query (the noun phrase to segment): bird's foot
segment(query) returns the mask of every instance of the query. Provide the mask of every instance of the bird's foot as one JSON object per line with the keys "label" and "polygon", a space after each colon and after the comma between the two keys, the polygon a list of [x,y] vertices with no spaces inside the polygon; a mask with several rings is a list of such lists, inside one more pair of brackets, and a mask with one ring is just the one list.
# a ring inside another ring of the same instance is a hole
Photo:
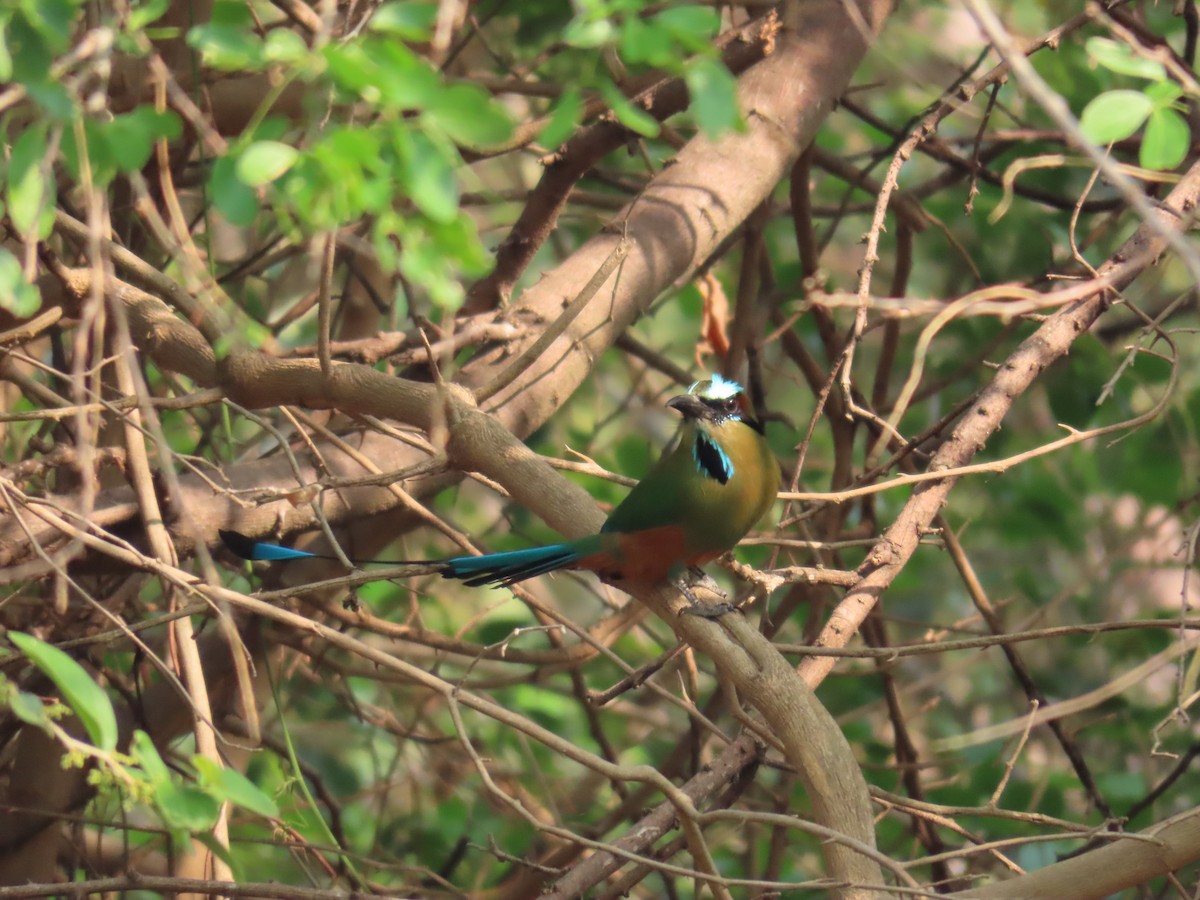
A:
{"label": "bird's foot", "polygon": [[708,619],[717,619],[729,613],[737,611],[738,607],[728,602],[720,602],[716,604],[704,604],[693,602],[689,606],[682,608],[679,614],[696,616]]}
{"label": "bird's foot", "polygon": [[[684,578],[675,580],[675,585],[687,601],[688,605],[680,610],[680,615],[693,615],[714,620],[731,612],[736,611],[737,607],[726,599],[716,603],[705,603],[700,601],[692,590],[692,585]],[[699,573],[696,582],[702,585],[709,592],[723,598],[727,597],[709,576],[693,566],[690,571],[693,576]]]}

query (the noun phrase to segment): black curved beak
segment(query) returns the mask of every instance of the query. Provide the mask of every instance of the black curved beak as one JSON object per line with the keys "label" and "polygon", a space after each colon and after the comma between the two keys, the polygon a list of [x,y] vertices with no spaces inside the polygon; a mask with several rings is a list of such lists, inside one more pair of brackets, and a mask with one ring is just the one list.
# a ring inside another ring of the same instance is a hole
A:
{"label": "black curved beak", "polygon": [[694,395],[685,394],[674,397],[667,402],[667,406],[677,411],[686,419],[697,419],[705,417],[711,413],[710,409],[704,402]]}

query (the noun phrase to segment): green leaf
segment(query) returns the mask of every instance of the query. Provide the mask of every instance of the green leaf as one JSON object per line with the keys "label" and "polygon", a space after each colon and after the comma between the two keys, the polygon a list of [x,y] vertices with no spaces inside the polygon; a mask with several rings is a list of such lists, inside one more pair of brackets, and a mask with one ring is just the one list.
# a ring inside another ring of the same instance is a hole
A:
{"label": "green leaf", "polygon": [[454,84],[437,93],[430,101],[423,116],[424,120],[432,123],[458,145],[473,148],[482,148],[505,141],[512,134],[512,123],[506,111],[479,88],[464,84]]}
{"label": "green leaf", "polygon": [[388,40],[373,39],[358,43],[326,46],[323,53],[332,80],[343,90],[379,106],[403,110],[422,109],[436,100],[446,87],[439,73],[400,42]]}
{"label": "green leaf", "polygon": [[25,280],[21,265],[15,256],[5,248],[0,247],[0,307],[6,310],[16,317],[23,319],[32,316],[40,308],[42,299],[36,286]]}
{"label": "green leaf", "polygon": [[576,87],[569,87],[553,106],[549,121],[539,134],[537,139],[540,144],[551,149],[557,148],[569,138],[582,121],[583,109],[582,95]]}
{"label": "green leaf", "polygon": [[1158,81],[1164,81],[1167,76],[1164,67],[1159,63],[1136,54],[1127,44],[1103,37],[1090,37],[1085,43],[1086,52],[1092,61],[1115,73]]}
{"label": "green leaf", "polygon": [[329,74],[335,85],[345,92],[364,95],[373,82],[374,61],[365,53],[362,44],[356,43],[338,44],[327,44],[323,51]]}
{"label": "green leaf", "polygon": [[259,63],[265,56],[263,43],[252,33],[247,33],[234,27],[211,25],[199,25],[188,32],[188,43],[201,52],[202,59],[205,64],[219,70],[230,71],[259,68]]}
{"label": "green leaf", "polygon": [[622,25],[619,45],[621,59],[626,62],[664,68],[680,58],[677,45],[671,32],[652,21],[648,22],[634,17]]}
{"label": "green leaf", "polygon": [[47,128],[43,122],[28,127],[17,139],[12,149],[7,176],[6,197],[9,214],[18,232],[24,236],[36,230],[37,238],[47,237],[53,220],[54,187],[45,164],[48,155]]}
{"label": "green leaf", "polygon": [[601,94],[610,107],[620,123],[636,133],[646,137],[656,137],[660,131],[660,124],[644,110],[638,107],[628,100],[612,82],[606,80],[600,83]]}
{"label": "green leaf", "polygon": [[9,44],[13,59],[13,79],[26,85],[45,81],[53,60],[54,55],[42,35],[33,29],[25,16],[19,13],[12,17],[7,26],[5,37]]}
{"label": "green leaf", "polygon": [[264,60],[269,62],[294,64],[303,61],[310,51],[304,41],[296,32],[286,29],[274,29],[267,34],[263,51]]}
{"label": "green leaf", "polygon": [[196,786],[168,781],[158,785],[154,797],[157,806],[166,824],[173,829],[180,829],[190,832],[200,832],[209,830],[215,822],[220,810],[220,801],[207,792]]}
{"label": "green leaf", "polygon": [[145,104],[128,113],[115,116],[107,126],[105,136],[110,146],[115,150],[114,159],[117,169],[127,173],[139,170],[148,162],[155,142],[160,139],[173,140],[179,137],[181,130],[180,120],[173,112],[160,112]]}
{"label": "green leaf", "polygon": [[1158,105],[1163,106],[1170,105],[1183,96],[1183,90],[1177,83],[1170,81],[1163,81],[1148,85],[1144,89],[1144,93]]}
{"label": "green leaf", "polygon": [[253,30],[256,25],[256,19],[251,6],[242,0],[217,0],[213,4],[209,21],[220,26]]}
{"label": "green leaf", "polygon": [[146,732],[139,729],[134,732],[130,745],[130,755],[145,773],[148,779],[153,785],[158,786],[170,782],[172,777],[170,769],[166,766],[152,740]]}
{"label": "green leaf", "polygon": [[594,49],[602,46],[612,41],[617,33],[614,24],[606,18],[588,20],[576,18],[568,24],[563,33],[563,39],[568,45],[582,49]]}
{"label": "green leaf", "polygon": [[1100,94],[1086,106],[1080,118],[1080,126],[1087,138],[1097,144],[1104,145],[1130,137],[1142,126],[1154,107],[1153,101],[1142,92],[1130,90],[1116,90]]}
{"label": "green leaf", "polygon": [[82,123],[83,141],[81,146],[78,140],[79,129],[71,127],[64,130],[61,146],[62,159],[71,176],[77,180],[82,178],[81,157],[86,157],[91,168],[93,181],[99,185],[107,185],[117,174],[117,160],[112,146],[107,136],[104,124],[93,118],[84,118]]}
{"label": "green leaf", "polygon": [[237,160],[236,169],[238,176],[247,186],[256,187],[273,182],[287,172],[296,161],[299,155],[295,148],[278,141],[257,141],[250,144]]}
{"label": "green leaf", "polygon": [[61,692],[65,701],[84,725],[93,744],[105,752],[116,748],[118,733],[115,714],[108,696],[83,667],[65,652],[30,635],[11,630],[7,636]]}
{"label": "green leaf", "polygon": [[685,73],[685,78],[691,98],[691,108],[698,124],[705,136],[711,139],[726,131],[736,128],[742,122],[736,91],[736,81],[722,62],[714,58],[698,57],[689,64]]}
{"label": "green leaf", "polygon": [[13,75],[13,60],[9,45],[8,25],[13,13],[11,9],[0,10],[0,82],[7,82],[11,80]]}
{"label": "green leaf", "polygon": [[396,232],[402,247],[399,262],[400,271],[413,282],[421,285],[429,292],[431,300],[441,309],[452,310],[461,305],[463,294],[462,286],[456,278],[456,267],[470,274],[479,272],[473,252],[481,250],[471,217],[460,214],[452,222],[443,224],[428,220],[424,222],[411,220],[396,223]]}
{"label": "green leaf", "polygon": [[160,18],[168,9],[170,0],[142,0],[133,6],[130,12],[128,23],[128,31],[135,32],[143,30],[146,26]]}
{"label": "green leaf", "polygon": [[433,3],[411,2],[389,2],[379,7],[371,18],[368,26],[372,31],[393,35],[405,41],[426,41],[431,36],[436,19],[437,5]]}
{"label": "green leaf", "polygon": [[1139,153],[1140,164],[1145,168],[1157,170],[1172,170],[1181,164],[1188,152],[1191,137],[1188,124],[1177,112],[1168,108],[1160,108],[1154,110],[1149,116]]}
{"label": "green leaf", "polygon": [[54,53],[64,52],[70,43],[73,22],[80,3],[76,0],[37,0],[37,2],[20,2],[21,11],[30,25],[43,38]]}
{"label": "green leaf", "polygon": [[46,81],[28,81],[26,86],[29,97],[42,109],[47,116],[57,122],[68,125],[77,114],[77,110],[73,96],[61,83]]}
{"label": "green leaf", "polygon": [[193,763],[200,777],[201,782],[214,796],[267,818],[277,818],[279,814],[278,806],[272,798],[265,793],[256,785],[235,769],[220,766],[210,759],[196,754],[193,758]]}
{"label": "green leaf", "polygon": [[711,49],[710,41],[718,31],[720,20],[716,8],[694,5],[670,6],[653,18],[653,21],[668,30],[683,45],[694,52]]}
{"label": "green leaf", "polygon": [[45,729],[49,727],[51,720],[44,705],[37,696],[26,692],[18,691],[14,689],[7,699],[7,705],[18,718],[27,723]]}
{"label": "green leaf", "polygon": [[222,216],[233,225],[241,227],[249,226],[258,214],[260,207],[257,195],[253,188],[247,186],[237,175],[236,158],[226,156],[219,159],[214,163],[210,179],[210,188],[214,204]]}
{"label": "green leaf", "polygon": [[459,214],[459,195],[453,166],[441,148],[426,135],[420,132],[411,132],[403,146],[403,161],[401,178],[407,192],[419,209],[436,222],[450,222]]}
{"label": "green leaf", "polygon": [[[468,276],[480,277],[491,270],[494,260],[481,244],[474,220],[469,216],[461,213],[448,223],[430,222],[426,227],[443,255]],[[451,294],[457,296],[460,285],[455,281]]]}
{"label": "green leaf", "polygon": [[242,69],[259,69],[265,61],[264,45],[255,28],[249,5],[240,2],[218,2],[214,4],[210,21],[194,27],[188,32],[187,43],[201,52],[203,61],[214,68],[230,71]]}

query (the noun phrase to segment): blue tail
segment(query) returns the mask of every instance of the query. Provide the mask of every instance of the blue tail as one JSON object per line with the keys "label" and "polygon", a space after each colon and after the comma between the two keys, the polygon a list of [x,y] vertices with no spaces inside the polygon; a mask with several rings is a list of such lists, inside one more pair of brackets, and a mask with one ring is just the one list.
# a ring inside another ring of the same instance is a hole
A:
{"label": "blue tail", "polygon": [[572,544],[557,544],[546,546],[479,556],[457,557],[442,561],[444,567],[441,572],[442,577],[463,580],[467,586],[493,585],[499,587],[505,587],[532,577],[570,566],[582,556],[578,547]]}
{"label": "blue tail", "polygon": [[[548,546],[477,556],[458,557],[444,560],[405,560],[351,559],[355,564],[429,565],[446,578],[462,580],[468,587],[485,585],[508,586],[523,580],[569,566],[584,555],[576,544],[557,544]],[[302,559],[325,559],[338,560],[335,556],[311,553],[257,540],[233,530],[219,530],[219,535],[226,547],[235,555],[245,560],[278,562]]]}
{"label": "blue tail", "polygon": [[[225,545],[234,555],[249,561],[285,561],[301,559],[322,559],[339,560],[337,556],[311,553],[253,539],[246,535],[232,530],[219,530],[218,534]],[[365,560],[350,558],[353,563],[360,564],[408,565],[423,565],[428,561],[371,559]],[[442,561],[432,561],[434,565]]]}

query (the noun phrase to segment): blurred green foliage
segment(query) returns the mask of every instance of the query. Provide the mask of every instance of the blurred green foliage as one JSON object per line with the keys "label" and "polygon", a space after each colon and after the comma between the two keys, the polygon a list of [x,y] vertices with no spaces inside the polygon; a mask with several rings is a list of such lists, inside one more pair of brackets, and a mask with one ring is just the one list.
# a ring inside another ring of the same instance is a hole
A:
{"label": "blurred green foliage", "polygon": [[[184,40],[196,67],[228,77],[269,76],[244,128],[209,145],[180,114],[142,100],[121,111],[91,108],[57,70],[86,11],[72,0],[19,0],[0,10],[0,79],[22,96],[5,110],[4,212],[15,242],[0,251],[0,308],[28,317],[40,304],[26,247],[53,234],[56,211],[95,187],[125,201],[152,172],[158,141],[202,145],[177,175],[190,191],[209,274],[263,331],[225,337],[255,343],[267,332],[283,351],[313,342],[314,316],[281,326],[273,317],[279,262],[246,279],[217,250],[225,227],[265,254],[342,228],[369,250],[395,295],[374,297],[389,325],[448,320],[473,279],[485,274],[546,158],[604,110],[628,130],[629,144],[583,178],[578,192],[624,202],[694,134],[717,137],[745,127],[734,81],[712,40],[725,24],[715,6],[616,0],[477,4],[471,10],[488,37],[486,52],[436,56],[439,3],[386,2],[350,34],[307,34],[267,3],[220,0],[206,23],[166,27],[163,0],[97,12],[119,50],[144,65],[164,41]],[[511,876],[513,858],[540,858],[555,842],[529,820],[557,823],[601,839],[621,834],[640,807],[608,815],[635,786],[612,784],[502,723],[470,712],[461,736],[442,699],[336,652],[320,655],[291,635],[278,698],[261,711],[270,743],[252,757],[245,779],[182,750],[169,764],[145,738],[121,762],[137,781],[140,820],[179,839],[210,827],[220,802],[233,803],[231,863],[245,880],[320,881],[312,858],[347,858],[385,889],[450,884],[482,892]],[[1171,259],[1129,289],[1109,316],[1034,383],[976,459],[984,464],[1031,452],[1078,430],[1125,423],[1164,404],[1155,420],[1035,455],[1013,468],[961,478],[945,513],[1005,629],[1178,616],[1185,572],[1179,550],[1195,512],[1200,391],[1194,298],[1154,328],[1128,306],[1155,317],[1195,290],[1182,266]],[[1071,246],[1092,266],[1110,257],[1135,225],[1103,183],[1083,196],[1091,170],[1066,160],[1013,177],[1011,206],[995,222],[1010,165],[1074,150],[1049,117],[1008,81],[989,108],[990,88],[939,125],[937,151],[912,157],[898,185],[925,213],[906,260],[896,215],[889,217],[870,294],[885,298],[896,272],[907,270],[906,298],[948,301],[982,287],[1011,283],[1038,289],[1086,274]],[[652,685],[595,708],[586,699],[675,647],[668,625],[649,620],[614,639],[579,666],[546,666],[445,652],[423,638],[520,651],[550,651],[567,631],[505,591],[473,592],[432,580],[366,584],[354,596],[369,613],[412,630],[371,639],[452,683],[476,690],[579,746],[629,765],[674,762],[682,781],[722,746],[681,708],[692,701],[730,735],[738,730],[707,661],[671,661]],[[758,332],[769,439],[791,477],[817,392],[796,359],[806,353],[826,378],[834,367],[811,307],[824,290],[856,292],[878,186],[897,147],[946,88],[994,64],[951,6],[899,10],[848,94],[872,119],[843,106],[827,120],[816,145],[873,181],[857,187],[819,159],[809,172],[820,272],[803,271],[784,185],[764,208],[760,293],[777,316]],[[997,647],[884,660],[841,660],[819,695],[844,728],[872,785],[904,792],[889,701],[906,713],[928,802],[982,808],[1007,777],[999,805],[1100,827],[1104,820],[1047,728],[1036,729],[1010,772],[1014,738],[935,755],[928,743],[1027,715],[1031,703]],[[1175,72],[1093,22],[1033,59],[1039,72],[1081,117],[1082,133],[1130,165],[1177,171],[1192,151],[1182,107],[1196,99]],[[615,349],[528,443],[549,458],[580,453],[618,474],[640,477],[672,434],[671,378]],[[1194,739],[1181,724],[1158,729],[1180,697],[1170,669],[1066,721],[1114,816],[1124,815],[1174,764],[1150,752],[1156,738],[1176,754]],[[925,432],[981,388],[1042,319],[963,315],[933,336],[914,400],[897,424],[906,438]],[[882,599],[881,624],[892,645],[988,634],[951,557],[932,533]],[[1083,695],[1172,646],[1174,632],[1150,629],[1022,643],[1018,651],[1048,703]],[[790,506],[778,537],[841,544],[827,552],[757,546],[737,554],[752,564],[856,567],[914,490],[908,485],[846,506],[843,533],[821,533],[823,507]],[[490,551],[553,538],[541,521],[476,483],[465,483],[430,501],[431,509]],[[694,281],[667,290],[627,337],[694,375],[722,361],[698,350],[703,293]],[[894,325],[894,364],[882,379],[890,402],[915,362],[927,315],[891,320],[873,310],[850,375],[860,398],[869,398]],[[166,423],[172,448],[226,463],[244,448],[277,449],[253,421]],[[784,643],[810,639],[840,593],[784,590],[750,610]],[[575,622],[595,622],[623,598],[590,578],[563,574],[529,584],[535,598]],[[47,656],[39,662],[98,748],[112,752],[116,742],[90,674]],[[523,284],[578,248],[613,214],[609,203],[571,204]],[[661,123],[629,94],[630,78],[681,77],[693,95],[689,110]],[[804,808],[794,776],[772,758],[746,790],[745,803],[768,812]],[[831,489],[837,425],[820,419],[795,482],[802,492]],[[717,847],[721,871],[764,865],[772,831],[756,824]],[[1004,10],[1009,27],[1031,37],[1075,11],[1058,4],[1020,2]],[[736,310],[743,274],[740,243],[705,269]],[[879,820],[880,850],[903,859],[919,856],[906,815]],[[987,841],[1030,834],[1028,822],[979,814],[959,821]],[[1144,6],[1142,25],[1180,51],[1185,27],[1165,8]],[[1068,840],[1019,847],[1015,862],[1037,868],[1079,845]],[[49,728],[51,718],[33,693],[14,691],[5,700],[21,720]],[[867,459],[878,435],[860,421],[849,454],[855,475],[889,455]],[[787,859],[779,878],[797,880],[820,874],[815,842]],[[1132,824],[1152,823],[1194,801],[1182,786],[1165,794]],[[451,552],[445,540],[420,534],[394,555],[434,559]],[[617,504],[627,489],[597,476],[574,475],[604,507]],[[171,277],[188,280],[182,260],[144,239],[140,250]],[[100,817],[127,798],[112,782],[93,805]],[[303,116],[284,116],[275,105],[291,88],[301,92]],[[13,421],[5,445],[26,447],[39,430]],[[121,672],[137,665],[131,652],[106,650],[106,663]],[[828,312],[835,334],[849,334],[854,308]],[[773,618],[784,597],[804,599],[790,619]],[[480,765],[527,813],[483,785]],[[914,455],[919,471],[935,440]],[[716,570],[730,591],[745,586]]]}

